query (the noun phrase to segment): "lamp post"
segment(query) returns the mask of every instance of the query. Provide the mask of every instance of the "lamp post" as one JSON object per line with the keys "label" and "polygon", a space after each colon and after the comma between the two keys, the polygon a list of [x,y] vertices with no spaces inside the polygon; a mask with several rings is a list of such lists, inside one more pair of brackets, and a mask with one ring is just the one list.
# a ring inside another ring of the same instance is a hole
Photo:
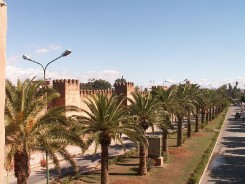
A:
{"label": "lamp post", "polygon": [[61,58],[62,57],[64,57],[70,54],[71,52],[71,50],[65,50],[61,55],[48,63],[47,63],[45,67],[40,63],[33,60],[28,56],[27,55],[23,55],[23,59],[26,60],[30,61],[37,64],[41,66],[43,70],[43,77],[45,81],[46,77],[46,70],[48,66],[49,65],[55,61]]}
{"label": "lamp post", "polygon": [[176,84],[169,81],[164,81],[171,84],[176,85]]}
{"label": "lamp post", "polygon": [[[41,66],[43,70],[43,79],[46,80],[46,70],[49,65],[55,61],[61,58],[62,57],[69,56],[67,55],[71,54],[71,50],[65,50],[61,55],[48,63],[44,66],[40,63],[33,60],[28,56],[27,55],[23,55],[23,59],[26,60],[30,61],[37,64]],[[49,184],[49,173],[48,158],[48,151],[46,151],[46,172],[47,184]]]}

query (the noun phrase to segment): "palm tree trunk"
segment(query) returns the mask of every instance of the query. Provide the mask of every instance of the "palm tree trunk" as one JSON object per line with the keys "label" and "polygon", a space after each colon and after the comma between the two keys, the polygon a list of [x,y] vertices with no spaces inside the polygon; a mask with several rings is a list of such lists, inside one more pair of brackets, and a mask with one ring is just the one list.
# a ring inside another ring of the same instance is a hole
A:
{"label": "palm tree trunk", "polygon": [[27,184],[27,181],[30,174],[30,160],[29,155],[26,150],[22,151],[19,151],[19,150],[15,153],[14,158],[14,168],[15,176],[17,179],[17,184]]}
{"label": "palm tree trunk", "polygon": [[209,111],[209,121],[212,121],[212,108],[210,108]]}
{"label": "palm tree trunk", "polygon": [[216,115],[215,112],[215,106],[213,106],[212,111],[213,109],[213,114],[212,119],[214,119]]}
{"label": "palm tree trunk", "polygon": [[141,144],[140,145],[140,158],[139,169],[138,173],[141,177],[142,176],[147,174],[147,168],[146,164],[147,158],[147,150],[146,152],[147,147],[145,145]]}
{"label": "palm tree trunk", "polygon": [[106,144],[101,144],[101,184],[109,184],[109,178],[108,163],[108,145]]}
{"label": "palm tree trunk", "polygon": [[199,111],[197,108],[196,114],[195,121],[196,119],[195,124],[195,132],[199,132]]}
{"label": "palm tree trunk", "polygon": [[183,118],[182,117],[178,117],[177,130],[177,147],[180,146],[182,146],[182,130]]}
{"label": "palm tree trunk", "polygon": [[167,132],[163,132],[162,137],[162,151],[165,152],[166,155],[168,155],[168,133]]}
{"label": "palm tree trunk", "polygon": [[207,110],[206,115],[206,123],[208,123],[209,118],[209,114]]}
{"label": "palm tree trunk", "polygon": [[202,116],[201,120],[202,118],[201,123],[204,124],[205,114],[204,110],[202,110]]}
{"label": "palm tree trunk", "polygon": [[187,121],[187,137],[190,138],[192,134],[191,127],[191,119],[189,114]]}

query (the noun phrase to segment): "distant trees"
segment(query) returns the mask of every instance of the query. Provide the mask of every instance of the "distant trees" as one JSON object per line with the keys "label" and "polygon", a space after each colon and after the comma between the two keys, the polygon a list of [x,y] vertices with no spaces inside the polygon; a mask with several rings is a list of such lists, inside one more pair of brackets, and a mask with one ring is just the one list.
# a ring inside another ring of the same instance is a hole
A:
{"label": "distant trees", "polygon": [[[83,90],[106,90],[111,89],[112,86],[110,82],[102,79],[97,79],[96,81],[93,77],[93,79],[89,79],[87,83],[81,83],[80,85],[80,89]],[[126,79],[123,78],[123,75],[122,78],[119,78],[114,81],[117,82],[123,82],[123,83],[127,82]]]}
{"label": "distant trees", "polygon": [[227,93],[230,98],[235,99],[233,98],[237,99],[241,98],[241,90],[242,89],[238,88],[238,83],[237,81],[233,87],[229,82],[228,86]]}
{"label": "distant trees", "polygon": [[123,78],[123,75],[122,78],[119,78],[114,81],[117,82],[121,82],[126,83],[127,82],[126,79]]}
{"label": "distant trees", "polygon": [[92,79],[91,81],[90,79],[88,83],[81,83],[80,87],[81,89],[90,90],[104,90],[111,89],[112,86],[111,85],[108,81],[100,79],[96,80]]}

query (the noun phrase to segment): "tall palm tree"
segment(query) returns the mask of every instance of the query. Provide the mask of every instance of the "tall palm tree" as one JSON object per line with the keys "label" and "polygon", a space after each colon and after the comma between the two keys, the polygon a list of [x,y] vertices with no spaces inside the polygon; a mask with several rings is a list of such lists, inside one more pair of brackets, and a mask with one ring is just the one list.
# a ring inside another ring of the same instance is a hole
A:
{"label": "tall palm tree", "polygon": [[168,139],[169,129],[174,129],[174,128],[171,122],[170,115],[172,111],[173,113],[173,107],[172,102],[173,98],[173,89],[171,88],[165,90],[162,88],[157,89],[152,91],[153,96],[155,96],[159,103],[159,108],[160,106],[158,113],[159,114],[157,117],[157,126],[162,132],[162,141],[163,147],[162,145],[162,150],[164,154],[168,155]]}
{"label": "tall palm tree", "polygon": [[195,116],[195,132],[199,132],[199,116],[201,107],[202,99],[203,95],[202,97],[202,91],[199,87],[199,85],[196,92],[195,101],[196,99],[195,107],[196,105]]}
{"label": "tall palm tree", "polygon": [[114,96],[109,97],[104,94],[98,94],[98,96],[92,96],[88,97],[86,101],[84,101],[88,108],[88,110],[83,110],[84,114],[78,118],[81,126],[81,133],[89,136],[90,137],[88,141],[91,143],[94,142],[95,144],[95,150],[97,150],[98,146],[101,145],[101,184],[109,184],[108,157],[108,150],[112,140],[119,140],[120,144],[124,142],[119,135],[124,134],[136,144],[139,142],[144,145],[147,144],[147,140],[145,139],[143,129],[138,125],[133,122],[133,118],[128,117],[128,114],[126,110],[125,106],[122,105],[124,99]]}
{"label": "tall palm tree", "polygon": [[182,144],[182,130],[183,118],[188,116],[189,113],[194,111],[195,109],[195,103],[193,103],[194,101],[191,96],[189,89],[189,85],[183,84],[185,85],[180,84],[182,85],[174,86],[173,85],[174,91],[175,89],[174,94],[173,100],[174,100],[173,106],[174,108],[174,113],[177,117],[178,120],[177,125],[177,146],[181,146]]}
{"label": "tall palm tree", "polygon": [[[198,117],[199,98],[200,99],[199,89],[199,85],[195,84],[189,84],[188,86],[187,84],[187,89],[189,94],[188,95],[193,104],[195,108],[192,107],[188,109],[187,107],[188,112],[187,113],[187,137],[190,138],[192,134],[191,123],[191,114],[197,114]],[[198,126],[197,124],[196,126]]]}
{"label": "tall palm tree", "polygon": [[72,122],[64,115],[68,108],[60,107],[47,109],[47,104],[59,96],[56,92],[49,88],[43,87],[44,83],[43,81],[35,82],[28,80],[23,82],[19,81],[15,87],[8,79],[6,82],[6,97],[5,116],[6,124],[5,128],[6,132],[6,144],[9,149],[9,151],[6,157],[6,166],[9,163],[14,162],[14,169],[15,175],[18,184],[26,184],[31,171],[30,166],[30,154],[35,151],[39,151],[48,153],[56,167],[59,168],[59,162],[56,153],[59,153],[64,159],[69,161],[77,171],[76,165],[68,151],[65,148],[68,143],[78,145],[83,148],[85,146],[79,136],[77,136],[69,131],[73,127]]}
{"label": "tall palm tree", "polygon": [[162,113],[160,113],[160,115],[158,117],[159,120],[157,120],[157,126],[162,132],[162,150],[163,154],[167,155],[169,154],[168,151],[168,141],[169,129],[174,129],[173,124],[172,124],[170,119],[169,114],[165,114],[164,112]]}
{"label": "tall palm tree", "polygon": [[[138,120],[138,124],[143,128],[144,132],[150,127],[154,130],[154,123],[156,122],[157,112],[158,107],[159,109],[159,104],[157,100],[151,94],[147,94],[146,96],[141,95],[139,92],[131,93],[133,98],[129,99],[130,103],[129,110],[131,115],[136,116]],[[138,175],[146,175],[147,173],[146,161],[148,156],[148,150],[147,152],[148,146],[147,148],[145,144],[140,144],[140,159]]]}

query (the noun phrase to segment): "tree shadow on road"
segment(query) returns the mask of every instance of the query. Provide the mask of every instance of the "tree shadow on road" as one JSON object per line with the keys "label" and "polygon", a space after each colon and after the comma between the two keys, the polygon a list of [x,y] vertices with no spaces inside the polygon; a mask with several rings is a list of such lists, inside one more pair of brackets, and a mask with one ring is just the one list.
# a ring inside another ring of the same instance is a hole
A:
{"label": "tree shadow on road", "polygon": [[214,179],[212,179],[207,182],[213,182],[217,184],[232,183],[232,184],[235,183],[240,184],[245,183],[244,168],[245,170],[245,157],[237,156],[225,156],[223,157],[225,161],[225,162],[221,164],[210,172],[210,176]]}

